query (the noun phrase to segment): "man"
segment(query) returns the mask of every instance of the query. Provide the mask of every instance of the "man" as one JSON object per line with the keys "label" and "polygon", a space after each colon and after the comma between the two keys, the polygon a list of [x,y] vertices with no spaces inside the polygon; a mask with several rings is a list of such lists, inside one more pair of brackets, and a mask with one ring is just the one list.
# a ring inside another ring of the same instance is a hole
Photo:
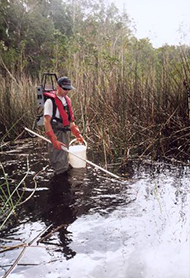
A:
{"label": "man", "polygon": [[52,144],[49,145],[49,152],[51,165],[54,169],[56,174],[58,175],[67,171],[69,166],[68,159],[68,153],[62,150],[62,146],[69,148],[69,131],[71,130],[72,134],[76,137],[79,142],[83,143],[83,138],[74,122],[74,118],[71,106],[70,99],[67,95],[70,90],[75,89],[71,84],[71,80],[65,76],[58,79],[57,84],[58,82],[56,94],[53,98],[48,98],[45,103],[44,108],[44,125],[47,137],[51,140]]}

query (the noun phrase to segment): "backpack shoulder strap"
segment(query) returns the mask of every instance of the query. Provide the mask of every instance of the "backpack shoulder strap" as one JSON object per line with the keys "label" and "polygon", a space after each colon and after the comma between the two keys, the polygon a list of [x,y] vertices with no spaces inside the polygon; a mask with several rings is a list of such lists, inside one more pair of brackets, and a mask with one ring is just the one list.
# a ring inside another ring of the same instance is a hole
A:
{"label": "backpack shoulder strap", "polygon": [[53,106],[52,117],[53,120],[55,117],[57,107],[55,103],[55,98],[50,98],[52,102]]}

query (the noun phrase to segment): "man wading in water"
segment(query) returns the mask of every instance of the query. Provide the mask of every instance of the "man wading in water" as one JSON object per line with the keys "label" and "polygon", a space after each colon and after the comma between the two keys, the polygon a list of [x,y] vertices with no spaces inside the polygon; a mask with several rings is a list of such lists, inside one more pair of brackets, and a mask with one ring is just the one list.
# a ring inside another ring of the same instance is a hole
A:
{"label": "man wading in water", "polygon": [[67,96],[68,92],[75,88],[71,84],[71,80],[65,76],[58,79],[57,82],[58,83],[57,90],[55,96],[46,100],[44,107],[44,125],[47,137],[51,140],[52,144],[49,145],[49,153],[51,165],[55,171],[55,174],[58,175],[63,173],[67,171],[69,167],[68,158],[68,153],[67,153],[61,149],[61,145],[62,146],[69,148],[69,132],[71,131],[74,136],[76,137],[78,142],[83,142],[83,138],[78,128],[74,122],[74,118],[71,106],[70,98]]}

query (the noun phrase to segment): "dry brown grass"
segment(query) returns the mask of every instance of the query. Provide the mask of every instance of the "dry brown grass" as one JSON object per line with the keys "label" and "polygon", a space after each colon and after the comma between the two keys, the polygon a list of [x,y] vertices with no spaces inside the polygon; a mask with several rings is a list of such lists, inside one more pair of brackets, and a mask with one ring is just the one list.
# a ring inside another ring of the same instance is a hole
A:
{"label": "dry brown grass", "polygon": [[[32,123],[35,117],[36,112],[36,84],[29,78],[25,76],[19,79],[9,75],[6,79],[0,76],[0,123],[2,135],[6,133],[8,138],[10,139],[14,138],[19,135],[19,133],[23,131],[23,126],[28,125],[26,126],[31,126]],[[8,131],[11,129],[11,132]]]}
{"label": "dry brown grass", "polygon": [[[104,159],[105,164],[110,163],[119,158],[124,162],[135,157],[156,159],[163,158],[171,159],[188,160],[190,152],[189,147],[189,142],[190,136],[187,103],[187,96],[184,90],[183,81],[176,86],[173,78],[157,81],[157,77],[158,73],[151,74],[145,78],[133,75],[130,79],[124,76],[121,77],[120,71],[113,72],[111,68],[109,73],[103,75],[101,70],[98,72],[89,72],[84,68],[79,71],[79,66],[76,66],[75,72],[71,71],[69,75],[73,81],[76,90],[68,93],[72,100],[76,122],[79,126],[81,131],[88,141],[92,150],[101,154]],[[23,131],[23,126],[31,127],[36,115],[36,91],[37,83],[25,76],[19,79],[10,76],[6,79],[1,77],[0,82],[0,107],[1,129],[6,131],[11,128],[11,132],[8,137],[13,138]]]}

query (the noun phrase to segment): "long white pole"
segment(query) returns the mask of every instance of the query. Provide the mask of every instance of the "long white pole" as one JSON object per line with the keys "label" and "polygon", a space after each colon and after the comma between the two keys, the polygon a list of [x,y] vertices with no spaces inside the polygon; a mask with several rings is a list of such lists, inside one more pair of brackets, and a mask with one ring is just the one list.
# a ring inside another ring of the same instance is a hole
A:
{"label": "long white pole", "polygon": [[[81,157],[70,151],[66,148],[62,146],[62,150],[67,151],[65,152],[70,153],[74,156],[84,161],[94,167],[101,170],[102,171],[106,173],[115,178],[120,179],[121,179],[120,177],[101,167],[97,165],[86,159],[84,159]],[[37,136],[42,139],[49,143],[51,143],[51,141],[45,137],[41,135],[40,135],[33,131],[25,127],[24,129],[30,133]]]}

